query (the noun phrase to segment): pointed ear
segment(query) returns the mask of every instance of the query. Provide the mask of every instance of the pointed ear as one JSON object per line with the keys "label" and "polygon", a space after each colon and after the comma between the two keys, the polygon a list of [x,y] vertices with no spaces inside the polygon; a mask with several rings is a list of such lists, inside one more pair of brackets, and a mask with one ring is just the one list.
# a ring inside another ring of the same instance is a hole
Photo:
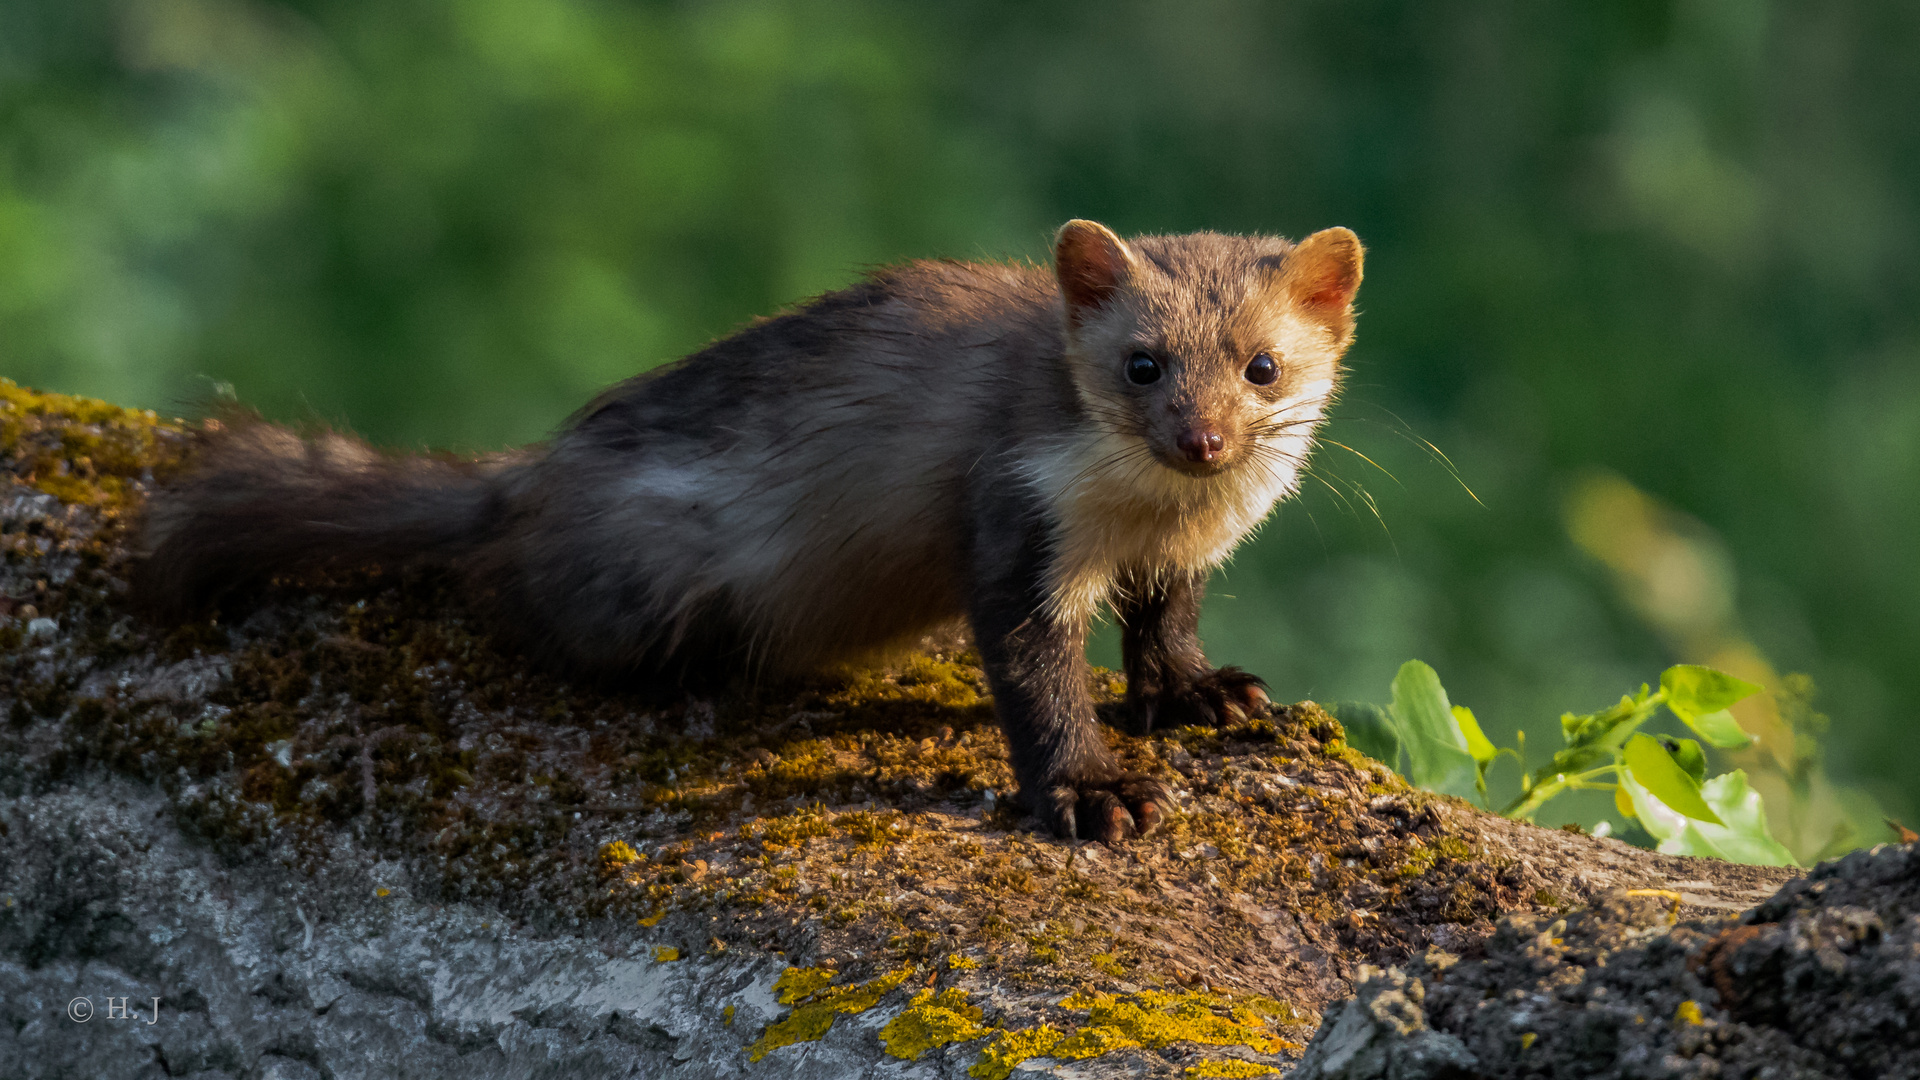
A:
{"label": "pointed ear", "polygon": [[1056,272],[1065,302],[1069,322],[1077,327],[1085,316],[1108,302],[1132,272],[1135,258],[1125,242],[1105,226],[1089,220],[1077,219],[1064,224],[1056,235],[1054,247]]}
{"label": "pointed ear", "polygon": [[1345,227],[1333,227],[1312,234],[1299,243],[1286,257],[1280,269],[1281,284],[1293,301],[1318,320],[1343,333],[1351,326],[1351,305],[1362,279],[1363,248],[1356,234]]}

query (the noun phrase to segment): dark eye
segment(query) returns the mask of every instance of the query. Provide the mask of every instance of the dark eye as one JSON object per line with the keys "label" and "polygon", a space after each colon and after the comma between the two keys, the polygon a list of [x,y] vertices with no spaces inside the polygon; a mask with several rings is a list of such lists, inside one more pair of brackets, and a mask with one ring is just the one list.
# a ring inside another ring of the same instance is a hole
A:
{"label": "dark eye", "polygon": [[1278,365],[1271,355],[1263,352],[1255,356],[1246,368],[1245,377],[1250,383],[1263,386],[1273,383],[1279,374]]}
{"label": "dark eye", "polygon": [[1161,378],[1161,365],[1149,354],[1143,351],[1137,351],[1130,356],[1125,366],[1126,375],[1130,382],[1139,385],[1151,384]]}

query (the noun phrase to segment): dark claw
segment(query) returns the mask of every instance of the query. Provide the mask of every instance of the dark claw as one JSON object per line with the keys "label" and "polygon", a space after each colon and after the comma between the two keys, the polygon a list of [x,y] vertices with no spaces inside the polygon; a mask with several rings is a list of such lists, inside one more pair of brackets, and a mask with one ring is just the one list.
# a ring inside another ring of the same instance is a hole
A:
{"label": "dark claw", "polygon": [[1126,806],[1113,791],[1095,790],[1083,794],[1081,801],[1083,813],[1079,816],[1083,827],[1082,838],[1114,843],[1125,840],[1135,834],[1134,821]]}
{"label": "dark claw", "polygon": [[1240,722],[1270,715],[1271,701],[1264,679],[1236,667],[1226,667],[1209,671],[1190,683],[1170,688],[1134,702],[1132,734],[1145,734],[1147,729],[1195,725],[1220,726],[1225,722]]}
{"label": "dark claw", "polygon": [[1040,808],[1040,816],[1049,824],[1056,836],[1065,839],[1071,839],[1077,835],[1077,822],[1076,805],[1080,799],[1080,794],[1073,786],[1056,786],[1047,793],[1044,806]]}
{"label": "dark claw", "polygon": [[1222,707],[1232,712],[1242,719],[1265,716],[1269,714],[1271,702],[1265,681],[1258,676],[1236,667],[1225,667],[1215,671],[1196,685],[1196,691],[1216,697]]}
{"label": "dark claw", "polygon": [[1171,792],[1160,781],[1142,775],[1133,775],[1122,779],[1119,789],[1120,798],[1133,810],[1133,823],[1139,835],[1145,836],[1154,832],[1164,819],[1166,809],[1172,806]]}
{"label": "dark claw", "polygon": [[1138,774],[1128,773],[1110,781],[1056,786],[1048,791],[1040,815],[1056,835],[1064,839],[1077,837],[1111,844],[1151,833],[1164,819],[1166,810],[1172,806],[1171,794],[1160,781]]}

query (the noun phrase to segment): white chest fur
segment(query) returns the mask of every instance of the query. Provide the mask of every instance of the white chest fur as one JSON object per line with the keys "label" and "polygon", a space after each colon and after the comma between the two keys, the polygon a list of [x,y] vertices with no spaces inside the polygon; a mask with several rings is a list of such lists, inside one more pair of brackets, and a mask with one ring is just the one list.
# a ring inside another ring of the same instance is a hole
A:
{"label": "white chest fur", "polygon": [[1204,571],[1220,564],[1266,517],[1277,502],[1297,489],[1300,463],[1312,441],[1304,431],[1214,477],[1193,477],[1162,465],[1136,437],[1113,433],[1089,433],[1050,445],[1028,458],[1027,478],[1043,498],[1052,519],[1054,548],[1049,568],[1049,607],[1057,619],[1092,618],[1124,575],[1150,579],[1167,573]]}

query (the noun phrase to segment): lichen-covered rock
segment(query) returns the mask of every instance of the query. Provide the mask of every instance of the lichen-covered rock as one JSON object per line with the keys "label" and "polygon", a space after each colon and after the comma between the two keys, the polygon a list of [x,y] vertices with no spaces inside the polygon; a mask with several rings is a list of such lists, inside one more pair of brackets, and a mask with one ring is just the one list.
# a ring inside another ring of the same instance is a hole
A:
{"label": "lichen-covered rock", "polygon": [[[1430,947],[1472,953],[1504,912],[1561,913],[1616,887],[1675,887],[1694,911],[1745,908],[1777,887],[1783,873],[1657,855],[1595,838],[1519,825],[1407,786],[1345,745],[1338,724],[1309,702],[1244,726],[1110,738],[1130,767],[1165,778],[1182,801],[1158,836],[1115,849],[1037,835],[1008,805],[1009,771],[980,673],[962,639],[932,640],[889,665],[698,697],[668,686],[611,691],[556,682],[497,649],[445,581],[429,573],[282,582],[211,621],[155,628],[125,609],[126,536],[146,491],[191,452],[193,425],[0,383],[0,1014],[0,1076],[627,1075],[1009,1076],[1049,1067],[1061,1075],[1255,1076],[1283,1069],[1364,964],[1396,964]],[[1110,706],[1123,687],[1103,672],[1094,690]],[[82,998],[96,1010],[84,1023],[65,1010]]]}
{"label": "lichen-covered rock", "polygon": [[1362,969],[1357,994],[1325,1020],[1295,1075],[1323,1080],[1439,1080],[1472,1072],[1479,1063],[1456,1036],[1428,1028],[1423,1008],[1424,985],[1395,968],[1384,972],[1370,968]]}
{"label": "lichen-covered rock", "polygon": [[[1856,852],[1816,869],[1742,917],[1674,923],[1675,906],[1665,897],[1620,895],[1564,920],[1534,915],[1511,915],[1485,944],[1483,957],[1467,962],[1434,949],[1402,970],[1369,971],[1352,999],[1330,1014],[1294,1076],[1300,1080],[1379,1080],[1424,1077],[1622,1078],[1765,1077],[1771,1080],[1909,1080],[1920,1075],[1920,851],[1909,845]],[[1447,1067],[1432,1064],[1437,1045],[1450,1055]]]}
{"label": "lichen-covered rock", "polygon": [[[470,906],[428,904],[409,894],[402,869],[344,842],[325,872],[290,883],[282,867],[229,867],[173,829],[150,827],[166,800],[127,782],[107,782],[84,794],[71,789],[13,800],[0,844],[0,888],[14,913],[0,921],[0,1075],[41,1077],[244,1076],[647,1076],[671,1059],[693,1075],[737,1076],[744,1036],[780,1012],[767,988],[780,968],[774,957],[740,956],[661,963],[644,948],[608,948],[607,942],[530,934]],[[817,1076],[837,1076],[865,1061],[825,1052]],[[90,1010],[83,1023],[69,1005]]]}

